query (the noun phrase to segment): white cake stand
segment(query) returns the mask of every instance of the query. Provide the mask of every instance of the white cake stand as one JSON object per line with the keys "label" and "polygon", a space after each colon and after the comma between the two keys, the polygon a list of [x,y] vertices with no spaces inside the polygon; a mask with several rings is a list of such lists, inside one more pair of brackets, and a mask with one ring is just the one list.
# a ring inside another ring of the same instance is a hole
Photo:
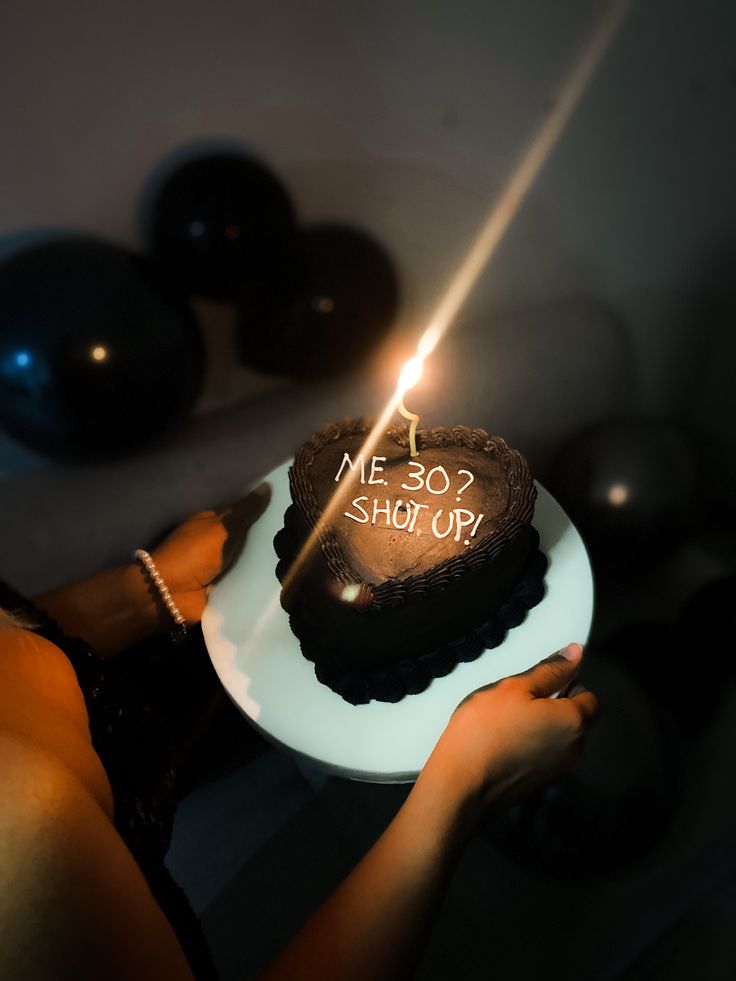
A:
{"label": "white cake stand", "polygon": [[570,641],[587,642],[593,611],[593,585],[590,564],[580,536],[558,503],[539,485],[534,523],[549,561],[544,600],[528,613],[524,623],[509,631],[503,644],[469,663],[460,663],[450,675],[433,681],[425,692],[394,703],[375,702],[354,707],[317,681],[312,664],[304,658],[279,601],[280,587],[275,574],[276,558],[272,542],[290,502],[287,462],[265,477],[273,489],[269,507],[250,532],[244,552],[228,575],[212,589],[201,623],[210,658],[226,691],[252,725],[270,741],[327,771],[358,780],[389,783],[415,780],[457,704],[469,693],[483,685],[524,670]]}

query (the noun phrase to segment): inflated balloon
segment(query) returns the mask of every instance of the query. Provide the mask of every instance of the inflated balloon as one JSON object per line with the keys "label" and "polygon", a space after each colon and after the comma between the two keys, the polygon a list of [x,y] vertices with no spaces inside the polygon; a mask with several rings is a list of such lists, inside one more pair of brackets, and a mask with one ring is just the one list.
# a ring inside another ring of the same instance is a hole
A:
{"label": "inflated balloon", "polygon": [[[642,687],[663,718],[667,718],[682,736],[689,737],[698,733],[711,722],[717,710],[717,703],[726,686],[726,678],[735,672],[729,644],[710,644],[712,637],[706,629],[701,629],[698,635],[689,634],[687,616],[681,613],[679,622],[651,621],[634,622],[616,631],[605,640],[606,655],[621,664]],[[704,697],[694,697],[692,679],[697,670]],[[712,626],[727,624],[728,616],[723,607]]]}
{"label": "inflated balloon", "polygon": [[188,160],[169,173],[153,197],[144,220],[146,238],[154,255],[186,292],[216,299],[235,300],[244,287],[256,286],[289,247],[295,230],[294,210],[288,195],[274,175],[261,163],[237,153],[225,152],[204,155]]}
{"label": "inflated balloon", "polygon": [[114,456],[154,437],[185,416],[196,399],[203,377],[203,349],[200,334],[187,304],[152,263],[113,245],[86,238],[58,238],[18,253],[0,265],[0,422],[13,436],[35,449],[58,457],[83,458]]}
{"label": "inflated balloon", "polygon": [[244,290],[238,329],[238,349],[243,362],[266,372],[304,377],[328,376],[356,366],[373,352],[390,328],[398,309],[399,286],[394,264],[385,249],[369,235],[352,227],[326,224],[308,228],[299,234],[291,262],[275,267],[268,291]]}
{"label": "inflated balloon", "polygon": [[[707,583],[698,589],[683,606],[677,625],[677,632],[680,645],[683,668],[692,664],[692,659],[697,656],[704,682],[712,693],[712,697],[702,699],[709,721],[714,717],[719,699],[730,689],[736,672],[736,660],[733,653],[736,630],[736,575],[732,574]],[[697,706],[694,717],[697,722]]]}
{"label": "inflated balloon", "polygon": [[560,453],[551,470],[549,486],[581,531],[595,558],[613,562],[628,559],[634,552],[642,560],[656,558],[684,542],[694,525],[698,487],[699,462],[691,438],[683,429],[669,423],[651,420],[622,420],[597,425],[574,438]]}
{"label": "inflated balloon", "polygon": [[680,616],[678,632],[684,643],[692,648],[696,645],[701,645],[708,650],[709,659],[720,647],[727,660],[731,671],[736,671],[736,660],[732,653],[733,640],[736,635],[736,576],[732,575],[712,580],[699,588],[687,601]]}
{"label": "inflated balloon", "polygon": [[534,798],[495,818],[486,829],[488,835],[512,854],[519,862],[559,878],[577,880],[618,875],[624,867],[640,860],[664,840],[681,800],[682,744],[648,694],[620,663],[590,655],[583,668],[583,682],[597,694],[604,707],[585,738],[582,758],[573,772]]}

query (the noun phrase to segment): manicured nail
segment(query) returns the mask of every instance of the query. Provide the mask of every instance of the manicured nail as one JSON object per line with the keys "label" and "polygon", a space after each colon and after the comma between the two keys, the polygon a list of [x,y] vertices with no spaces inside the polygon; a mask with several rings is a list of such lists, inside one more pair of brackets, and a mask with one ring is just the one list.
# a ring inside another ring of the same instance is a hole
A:
{"label": "manicured nail", "polygon": [[560,650],[560,655],[571,662],[576,662],[580,660],[582,656],[582,646],[577,643],[570,643]]}

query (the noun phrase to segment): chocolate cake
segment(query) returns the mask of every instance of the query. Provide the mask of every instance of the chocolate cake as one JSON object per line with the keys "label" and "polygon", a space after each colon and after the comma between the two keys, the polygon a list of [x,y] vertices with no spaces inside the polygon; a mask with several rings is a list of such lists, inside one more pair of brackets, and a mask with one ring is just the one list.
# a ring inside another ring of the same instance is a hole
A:
{"label": "chocolate cake", "polygon": [[538,550],[539,539],[532,522],[536,492],[525,459],[501,438],[489,436],[484,430],[463,427],[430,429],[417,433],[418,456],[410,457],[408,427],[393,425],[366,451],[365,442],[371,428],[369,420],[349,420],[323,428],[299,449],[289,475],[292,501],[275,541],[282,602],[305,657],[314,662],[317,678],[354,705],[376,699],[392,702],[424,690],[430,682],[502,642],[507,630],[521,623],[527,610],[542,599],[546,559]]}

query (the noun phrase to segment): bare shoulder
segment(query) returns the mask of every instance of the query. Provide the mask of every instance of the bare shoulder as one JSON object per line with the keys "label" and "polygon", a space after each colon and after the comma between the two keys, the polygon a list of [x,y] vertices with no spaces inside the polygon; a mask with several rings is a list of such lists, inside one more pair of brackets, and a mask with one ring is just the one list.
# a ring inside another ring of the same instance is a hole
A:
{"label": "bare shoulder", "polygon": [[87,978],[188,978],[192,977],[173,931],[152,896],[136,864],[101,807],[74,774],[52,754],[12,734],[0,731],[0,964],[0,976],[22,979]]}
{"label": "bare shoulder", "polygon": [[[62,775],[64,766],[78,778],[109,814],[113,813],[112,793],[103,766],[92,745],[86,708],[74,668],[64,653],[52,643],[28,630],[0,630],[0,731],[18,737],[18,746],[9,749],[12,759],[18,763],[22,754],[33,771],[38,768],[48,774],[53,762],[36,755],[32,761],[29,755],[32,746],[49,751],[62,765],[62,769],[52,771]],[[5,776],[10,779],[10,770]]]}
{"label": "bare shoulder", "polygon": [[0,812],[0,875],[6,870],[5,859],[22,860],[24,852],[17,848],[24,839],[31,843],[37,840],[38,833],[46,824],[53,825],[58,810],[63,808],[69,800],[85,792],[78,781],[58,757],[15,732],[0,729],[0,798],[4,802]]}

